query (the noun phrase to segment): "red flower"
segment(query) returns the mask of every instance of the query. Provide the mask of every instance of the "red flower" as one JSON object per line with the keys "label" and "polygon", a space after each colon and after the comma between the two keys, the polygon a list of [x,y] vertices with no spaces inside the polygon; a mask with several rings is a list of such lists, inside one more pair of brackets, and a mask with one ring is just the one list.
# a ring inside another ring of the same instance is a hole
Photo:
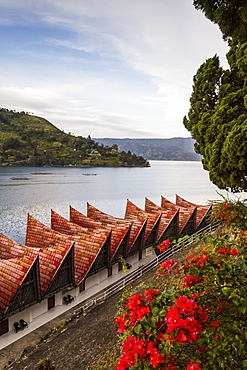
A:
{"label": "red flower", "polygon": [[200,296],[196,293],[194,293],[189,296],[193,299],[198,299],[199,297]]}
{"label": "red flower", "polygon": [[128,298],[128,301],[126,305],[127,309],[130,310],[129,318],[131,322],[130,326],[134,326],[135,322],[138,320],[140,320],[146,315],[150,312],[150,308],[146,303],[147,301],[142,298],[142,294],[137,294],[133,296]]}
{"label": "red flower", "polygon": [[163,331],[162,333],[161,331],[157,336],[157,340],[161,341],[161,342],[165,340],[164,335]]}
{"label": "red flower", "polygon": [[161,251],[159,252],[163,252],[167,250],[167,249],[170,245],[170,240],[168,239],[166,240],[165,240],[160,244],[156,247]]}
{"label": "red flower", "polygon": [[191,360],[190,363],[187,367],[187,370],[201,370],[201,368],[197,363],[193,363]]}
{"label": "red flower", "polygon": [[125,313],[123,315],[116,318],[115,322],[118,326],[119,324],[118,332],[121,333],[125,332],[126,328],[126,324],[128,320],[127,317],[128,319],[128,315],[129,314]]}
{"label": "red flower", "polygon": [[203,347],[198,347],[198,351],[201,353],[204,353],[205,352],[205,348]]}
{"label": "red flower", "polygon": [[216,327],[220,326],[220,322],[216,320],[216,321],[210,323],[210,327]]}
{"label": "red flower", "polygon": [[162,275],[164,274],[167,275],[169,274],[169,271],[172,271],[173,267],[178,267],[178,263],[175,264],[175,261],[172,259],[170,259],[160,264],[160,267],[158,271],[159,274]]}
{"label": "red flower", "polygon": [[161,293],[161,292],[155,289],[149,289],[145,291],[144,294],[147,298],[147,301],[150,302],[153,300],[154,296],[162,294]]}
{"label": "red flower", "polygon": [[200,283],[201,281],[198,276],[187,275],[183,280],[185,282],[184,287],[186,288],[190,288],[190,287]]}

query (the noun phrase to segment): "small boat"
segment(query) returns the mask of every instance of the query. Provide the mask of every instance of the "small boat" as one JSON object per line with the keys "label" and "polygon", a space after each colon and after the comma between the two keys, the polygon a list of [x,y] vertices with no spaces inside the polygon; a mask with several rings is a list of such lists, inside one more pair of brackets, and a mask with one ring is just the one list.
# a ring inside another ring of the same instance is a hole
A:
{"label": "small boat", "polygon": [[14,180],[29,180],[29,178],[25,177],[12,177],[9,179]]}
{"label": "small boat", "polygon": [[87,176],[95,176],[98,174],[94,173],[82,173],[82,175]]}
{"label": "small boat", "polygon": [[44,175],[48,175],[52,173],[46,172],[31,172],[31,174],[37,175],[41,175],[39,174]]}

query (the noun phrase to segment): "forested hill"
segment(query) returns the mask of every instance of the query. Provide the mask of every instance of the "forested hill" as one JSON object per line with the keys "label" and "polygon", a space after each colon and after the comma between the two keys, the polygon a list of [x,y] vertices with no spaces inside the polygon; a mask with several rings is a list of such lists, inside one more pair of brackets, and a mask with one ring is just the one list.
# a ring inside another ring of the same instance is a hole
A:
{"label": "forested hill", "polygon": [[96,166],[119,167],[132,167],[137,166],[144,167],[149,166],[148,161],[142,157],[135,154],[127,153],[123,151],[118,151],[117,145],[107,146],[97,143],[88,136],[87,138],[80,136],[76,136],[63,132],[45,119],[40,117],[34,116],[24,112],[17,112],[4,108],[0,108],[0,165],[39,166],[47,165],[50,166]]}
{"label": "forested hill", "polygon": [[122,138],[124,139],[114,138],[95,138],[94,140],[101,144],[108,145],[110,146],[115,144],[118,145],[119,150],[129,151],[136,154],[148,159],[149,160],[162,160],[193,161],[197,161],[201,160],[201,156],[195,153],[194,148],[194,143],[195,141],[191,138],[181,138],[177,138],[165,139],[154,138],[142,139],[136,138],[138,139]]}

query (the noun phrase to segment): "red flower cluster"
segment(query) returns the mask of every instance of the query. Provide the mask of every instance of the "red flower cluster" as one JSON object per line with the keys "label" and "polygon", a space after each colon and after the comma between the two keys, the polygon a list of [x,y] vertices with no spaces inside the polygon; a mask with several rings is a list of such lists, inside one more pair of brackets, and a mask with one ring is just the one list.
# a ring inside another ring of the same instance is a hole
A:
{"label": "red flower cluster", "polygon": [[204,255],[200,256],[190,255],[187,259],[187,260],[184,265],[183,269],[185,270],[189,268],[191,266],[196,266],[196,265],[201,268],[203,268],[205,265],[210,259],[208,256],[203,254]]}
{"label": "red flower cluster", "polygon": [[123,333],[125,332],[127,323],[131,326],[134,326],[137,321],[139,321],[146,315],[150,312],[150,308],[147,303],[151,301],[155,295],[157,295],[161,293],[155,289],[151,289],[146,291],[145,294],[147,296],[147,300],[143,299],[142,294],[137,294],[131,297],[129,297],[126,306],[130,313],[124,313],[123,315],[119,316],[115,319],[115,323],[119,326],[118,331],[118,332]]}
{"label": "red flower cluster", "polygon": [[147,289],[144,293],[144,294],[147,298],[147,301],[150,302],[153,300],[154,296],[157,296],[161,294],[161,292],[155,289]]}
{"label": "red flower cluster", "polygon": [[220,322],[216,320],[216,321],[210,323],[210,327],[216,327],[220,326]]}
{"label": "red flower cluster", "polygon": [[194,363],[190,361],[190,363],[187,367],[187,370],[201,370],[201,367],[196,363]]}
{"label": "red flower cluster", "polygon": [[115,323],[119,326],[118,328],[118,332],[120,333],[124,333],[126,329],[126,327],[128,320],[129,315],[126,313],[125,313],[121,316],[119,316],[115,319]]}
{"label": "red flower cluster", "polygon": [[176,262],[172,259],[170,259],[160,264],[160,268],[158,270],[158,274],[163,275],[163,274],[168,275],[170,271],[171,272],[174,267],[178,267],[178,263],[174,263]]}
{"label": "red flower cluster", "polygon": [[133,296],[128,298],[128,301],[126,305],[127,309],[130,311],[129,317],[131,326],[135,325],[136,321],[140,320],[146,315],[150,312],[150,308],[146,303],[148,302],[142,298],[142,294],[137,294]]}
{"label": "red flower cluster", "polygon": [[241,253],[237,250],[239,249],[233,248],[234,249],[229,249],[225,247],[223,247],[218,250],[216,252],[222,255],[222,256],[227,258],[228,257],[231,255],[237,255]]}
{"label": "red flower cluster", "polygon": [[168,239],[166,240],[165,240],[160,244],[156,247],[160,250],[161,253],[167,250],[170,246],[170,240]]}
{"label": "red flower cluster", "polygon": [[221,302],[216,302],[216,304],[217,308],[216,308],[218,312],[222,312],[226,306],[228,304],[226,302],[222,300]]}
{"label": "red flower cluster", "polygon": [[222,204],[218,205],[219,212],[218,210],[217,215],[220,219],[224,220],[224,224],[227,225],[229,225],[237,216],[237,215],[234,210],[235,209],[232,209],[230,204],[228,203],[222,203],[224,204],[222,208]]}
{"label": "red flower cluster", "polygon": [[[165,322],[167,323],[167,331],[168,335],[166,336],[167,340],[172,340],[178,343],[181,343],[185,341],[192,343],[199,338],[203,328],[201,323],[207,321],[207,316],[206,312],[200,309],[194,300],[189,298],[185,296],[180,296],[175,303],[175,307],[171,306],[169,309],[165,318]],[[174,334],[172,336],[168,334]]]}
{"label": "red flower cluster", "polygon": [[185,288],[189,288],[206,280],[201,278],[201,279],[197,276],[188,275],[182,280],[186,283],[182,286]]}
{"label": "red flower cluster", "polygon": [[134,336],[128,337],[125,341],[122,346],[123,351],[123,355],[120,357],[119,362],[116,368],[118,370],[123,370],[128,369],[134,366],[138,360],[144,361],[148,361],[150,365],[152,365],[154,369],[158,367],[161,364],[165,362],[165,355],[161,355],[155,346],[153,342],[143,339],[139,339]]}

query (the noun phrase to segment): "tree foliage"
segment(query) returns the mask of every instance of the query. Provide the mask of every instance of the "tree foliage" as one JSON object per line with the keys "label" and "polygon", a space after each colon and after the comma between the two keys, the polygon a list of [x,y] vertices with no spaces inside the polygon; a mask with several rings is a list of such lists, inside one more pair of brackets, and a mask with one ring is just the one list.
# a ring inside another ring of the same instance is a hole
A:
{"label": "tree foliage", "polygon": [[247,12],[247,5],[245,0],[194,0],[193,3],[196,9],[203,11],[206,17],[219,26],[223,35],[224,39],[230,38],[234,38],[243,42],[247,40],[247,30],[246,26]]}
{"label": "tree foliage", "polygon": [[[201,65],[193,79],[193,89],[190,101],[191,106],[187,117],[184,117],[184,125],[189,130],[196,141],[195,150],[203,156],[203,166],[209,173],[211,181],[221,189],[226,189],[235,192],[247,190],[247,94],[247,43],[241,40],[247,41],[247,18],[243,16],[242,10],[246,7],[242,1],[229,1],[195,0],[194,4],[197,9],[201,9],[209,19],[219,24],[220,28],[224,28],[223,35],[228,37],[230,49],[227,55],[229,69],[224,70],[221,66],[217,55],[208,59]],[[236,29],[226,30],[223,26],[233,10],[239,18]]]}
{"label": "tree foliage", "polygon": [[13,165],[36,166],[46,165],[55,166],[69,165],[76,166],[109,166],[113,167],[126,166],[149,166],[149,162],[141,156],[137,156],[131,153],[119,152],[117,145],[109,146],[100,145],[90,138],[89,134],[87,138],[80,136],[77,137],[71,134],[67,134],[60,130],[51,123],[40,117],[36,117],[24,112],[11,111],[2,107],[0,110],[0,165]]}

